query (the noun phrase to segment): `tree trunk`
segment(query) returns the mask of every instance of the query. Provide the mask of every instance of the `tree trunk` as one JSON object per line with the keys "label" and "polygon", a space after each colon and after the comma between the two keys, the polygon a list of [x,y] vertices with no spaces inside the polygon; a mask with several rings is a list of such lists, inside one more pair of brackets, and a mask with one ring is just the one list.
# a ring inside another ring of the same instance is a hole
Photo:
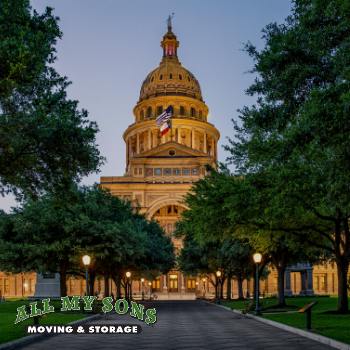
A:
{"label": "tree trunk", "polygon": [[252,276],[253,280],[253,291],[252,296],[253,294],[253,300],[256,300],[256,281],[257,283],[256,276],[256,268],[255,266],[255,270]]}
{"label": "tree trunk", "polygon": [[227,278],[227,293],[226,298],[227,300],[231,300],[231,282],[232,276],[230,273]]}
{"label": "tree trunk", "polygon": [[109,277],[108,275],[104,275],[104,287],[105,285],[104,293],[104,297],[109,297],[110,293],[109,292]]}
{"label": "tree trunk", "polygon": [[277,268],[278,276],[278,302],[277,306],[282,307],[286,306],[284,292],[284,284],[285,273],[285,269],[284,269],[280,267]]}
{"label": "tree trunk", "polygon": [[337,266],[338,282],[338,312],[343,314],[347,314],[348,312],[348,305],[347,284],[347,275],[349,267],[349,263],[342,257],[336,259]]}
{"label": "tree trunk", "polygon": [[66,279],[66,275],[68,267],[68,264],[67,259],[63,259],[62,261],[61,259],[60,274],[60,291],[61,297],[63,297],[67,296]]}
{"label": "tree trunk", "polygon": [[238,298],[239,300],[243,300],[245,299],[243,293],[243,281],[242,276],[239,272],[239,274],[237,274],[236,279],[237,277],[238,289]]}
{"label": "tree trunk", "polygon": [[89,272],[89,286],[90,296],[94,296],[94,285],[96,274],[95,272],[91,272],[90,274]]}
{"label": "tree trunk", "polygon": [[223,298],[224,283],[226,279],[226,278],[222,278],[221,280],[220,287],[220,298],[224,299]]}
{"label": "tree trunk", "polygon": [[120,299],[122,298],[121,293],[121,286],[120,279],[121,278],[117,277],[116,285],[117,291],[117,295],[116,299]]}

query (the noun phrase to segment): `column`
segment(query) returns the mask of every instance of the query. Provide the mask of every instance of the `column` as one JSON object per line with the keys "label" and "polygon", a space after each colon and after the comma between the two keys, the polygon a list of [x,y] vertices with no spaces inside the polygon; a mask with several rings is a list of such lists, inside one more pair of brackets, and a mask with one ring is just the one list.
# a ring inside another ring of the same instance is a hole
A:
{"label": "column", "polygon": [[136,139],[136,155],[139,154],[139,135],[137,132]]}
{"label": "column", "polygon": [[180,143],[182,142],[180,142],[181,140],[181,127],[178,127],[177,129],[178,133],[177,142]]}
{"label": "column", "polygon": [[204,133],[204,153],[208,154],[207,153],[207,135],[205,131]]}
{"label": "column", "polygon": [[194,149],[195,149],[195,129],[192,129],[192,143],[191,148]]}
{"label": "column", "polygon": [[217,154],[217,141],[216,140],[212,141],[214,142],[215,148],[215,159],[217,160],[218,159]]}
{"label": "column", "polygon": [[127,140],[126,143],[126,171],[127,171],[129,160],[129,140]]}
{"label": "column", "polygon": [[132,157],[131,151],[132,153],[131,142],[131,137],[129,137],[128,142],[128,147],[129,145],[128,150],[129,154],[129,158]]}
{"label": "column", "polygon": [[182,277],[181,284],[181,290],[185,290],[184,279],[184,277],[182,273],[181,275],[181,279]]}
{"label": "column", "polygon": [[151,148],[151,131],[149,128],[148,133],[148,150],[152,149]]}
{"label": "column", "polygon": [[285,276],[285,292],[284,290],[285,295],[291,295],[293,294],[291,288],[291,271],[290,269],[286,269]]}
{"label": "column", "polygon": [[301,289],[300,294],[306,294],[306,272],[302,272],[300,273],[301,279]]}
{"label": "column", "polygon": [[167,290],[166,275],[163,275],[163,290],[166,291]]}
{"label": "column", "polygon": [[314,295],[313,284],[313,268],[311,267],[310,266],[307,270],[306,275],[307,273],[307,287],[306,294],[309,295]]}
{"label": "column", "polygon": [[163,145],[165,142],[165,135],[167,134],[165,134],[161,136],[161,141]]}

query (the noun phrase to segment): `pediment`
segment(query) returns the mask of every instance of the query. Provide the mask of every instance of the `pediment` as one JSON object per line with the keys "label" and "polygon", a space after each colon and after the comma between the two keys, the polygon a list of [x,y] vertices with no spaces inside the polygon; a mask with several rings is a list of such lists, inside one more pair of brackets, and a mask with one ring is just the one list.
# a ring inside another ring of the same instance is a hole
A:
{"label": "pediment", "polygon": [[[211,157],[211,156],[203,152],[188,147],[180,144],[174,141],[169,141],[164,144],[143,152],[133,157],[136,158],[161,158],[165,157],[169,158],[186,157]],[[169,155],[170,149],[176,151],[174,156]]]}

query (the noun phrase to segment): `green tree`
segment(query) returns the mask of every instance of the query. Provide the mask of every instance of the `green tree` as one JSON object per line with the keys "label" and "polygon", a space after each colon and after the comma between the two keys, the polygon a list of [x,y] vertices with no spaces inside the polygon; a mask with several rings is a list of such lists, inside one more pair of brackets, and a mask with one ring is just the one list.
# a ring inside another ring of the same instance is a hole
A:
{"label": "green tree", "polygon": [[66,77],[60,77],[53,67],[56,39],[62,36],[57,24],[58,18],[53,16],[51,8],[47,8],[44,14],[39,15],[34,11],[32,15],[28,0],[5,0],[0,3],[0,194],[12,192],[19,198],[24,194],[36,198],[43,190],[63,194],[68,191],[72,181],[77,181],[83,176],[98,171],[98,167],[103,164],[104,158],[100,156],[95,143],[95,135],[99,131],[96,123],[87,120],[87,111],[77,109],[78,101],[68,100],[66,90],[70,83]]}
{"label": "green tree", "polygon": [[349,102],[349,33],[350,23],[348,14],[350,6],[349,1],[295,0],[292,13],[283,24],[270,23],[264,30],[265,48],[260,52],[249,42],[244,48],[255,61],[253,72],[259,76],[246,92],[250,95],[258,95],[257,105],[250,108],[244,107],[241,111],[241,127],[236,122],[237,140],[230,140],[231,145],[226,147],[232,154],[231,161],[236,164],[237,173],[256,183],[261,179],[261,201],[265,206],[264,220],[273,230],[296,236],[305,243],[327,251],[337,264],[338,276],[338,312],[348,313],[348,303],[346,282],[350,258],[349,202],[350,192],[349,157],[350,153],[348,128]]}

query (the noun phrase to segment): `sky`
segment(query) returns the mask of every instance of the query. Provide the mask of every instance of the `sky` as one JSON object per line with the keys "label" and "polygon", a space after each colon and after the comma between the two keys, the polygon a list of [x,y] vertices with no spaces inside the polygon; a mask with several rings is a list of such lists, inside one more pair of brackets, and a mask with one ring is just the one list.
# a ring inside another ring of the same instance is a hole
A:
{"label": "sky", "polygon": [[[244,44],[249,41],[260,50],[264,48],[264,43],[262,29],[271,22],[283,23],[286,17],[291,14],[292,4],[290,0],[93,0],[31,0],[31,7],[41,14],[47,6],[54,8],[53,14],[60,18],[59,25],[64,37],[56,42],[57,59],[53,66],[61,76],[67,76],[72,83],[68,90],[68,99],[79,100],[79,109],[86,109],[89,113],[89,120],[97,122],[100,131],[97,135],[97,142],[100,153],[108,160],[100,169],[100,173],[91,175],[82,179],[83,184],[92,184],[100,181],[100,176],[122,176],[125,172],[125,144],[121,134],[135,121],[132,111],[138,101],[141,85],[149,72],[158,67],[162,57],[160,42],[167,31],[166,19],[173,13],[172,30],[179,40],[178,57],[183,66],[191,71],[200,83],[203,98],[210,111],[208,121],[216,126],[221,135],[218,145],[218,160],[224,162],[229,154],[221,147],[228,144],[227,137],[234,138],[234,133],[232,119],[239,120],[239,114],[237,110],[255,104],[257,97],[246,96],[245,90],[253,83],[255,76],[246,72],[252,69],[254,63],[247,53],[242,51]],[[0,208],[9,213],[11,206],[18,205],[12,195],[0,198]]]}

